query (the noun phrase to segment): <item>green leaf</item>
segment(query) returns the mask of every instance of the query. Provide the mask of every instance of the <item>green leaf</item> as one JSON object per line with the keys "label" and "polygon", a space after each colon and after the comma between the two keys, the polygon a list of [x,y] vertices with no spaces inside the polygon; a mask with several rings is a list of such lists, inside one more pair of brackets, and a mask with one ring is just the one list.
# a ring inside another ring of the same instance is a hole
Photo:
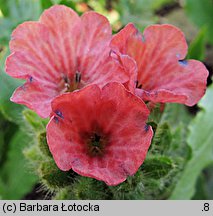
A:
{"label": "green leaf", "polygon": [[[61,0],[60,3],[60,4],[65,5],[71,8],[76,11],[77,11],[76,6],[76,2],[73,0]],[[86,2],[85,0],[83,1]]]}
{"label": "green leaf", "polygon": [[38,146],[41,152],[45,157],[49,157],[52,158],[52,155],[49,149],[47,142],[46,135],[46,131],[44,132],[42,132],[38,134]]}
{"label": "green leaf", "polygon": [[[76,2],[78,3],[83,1],[78,0],[80,1],[76,0],[41,0],[41,4],[43,9],[46,9],[50,7],[55,4],[60,4],[65,5],[69,7],[71,7],[71,8],[76,10],[75,5],[76,7]],[[100,2],[96,2],[97,5]],[[86,2],[85,0],[82,2]]]}
{"label": "green leaf", "polygon": [[155,10],[158,9],[167,3],[172,2],[172,0],[130,0],[132,1],[126,0],[120,0],[117,6],[118,11],[119,10],[121,17],[121,21],[123,25],[125,25],[130,22],[132,22],[141,30],[148,25],[156,23],[158,21],[158,17],[155,14]]}
{"label": "green leaf", "polygon": [[44,184],[48,186],[48,188],[54,190],[60,188],[62,188],[71,184],[73,181],[75,174],[72,170],[68,171],[63,171],[58,168],[55,163],[54,160],[50,160],[48,161],[42,161],[40,166],[39,169],[39,175],[41,178]]}
{"label": "green leaf", "polygon": [[148,106],[149,110],[151,110],[150,114],[148,118],[148,124],[152,126],[152,128],[154,128],[155,129],[161,118],[162,117],[164,105],[159,103],[155,104],[153,108],[152,105],[153,107],[152,103],[147,103],[147,108]]}
{"label": "green leaf", "polygon": [[52,0],[41,0],[41,5],[43,9],[46,9],[52,6],[53,5],[51,1]]}
{"label": "green leaf", "polygon": [[0,9],[2,13],[4,16],[8,14],[8,6],[9,5],[5,4],[5,0],[0,0]]}
{"label": "green leaf", "polygon": [[189,157],[190,152],[186,142],[187,127],[191,117],[187,110],[185,109],[184,105],[178,104],[166,104],[166,106],[159,122],[152,141],[151,147],[145,160],[141,168],[145,165],[145,169],[143,173],[144,177],[142,183],[143,181],[144,188],[143,190],[145,199],[167,199],[171,195],[172,191],[176,184],[179,178],[179,176],[185,164]]}
{"label": "green leaf", "polygon": [[169,156],[176,157],[180,157],[183,159],[183,163],[185,163],[184,160],[187,160],[189,156],[190,152],[189,151],[189,147],[186,142],[188,131],[188,126],[193,116],[189,113],[184,105],[180,104],[166,104],[165,110],[160,122],[160,125],[164,124],[168,124],[171,130],[172,137],[172,141],[169,147],[170,148],[165,149],[165,154],[166,152]]}
{"label": "green leaf", "polygon": [[1,164],[3,159],[2,159],[4,155],[3,153],[4,147],[4,134],[1,130],[0,132],[0,164]]}
{"label": "green leaf", "polygon": [[203,173],[201,173],[201,174],[198,178],[196,184],[196,191],[193,197],[191,198],[194,200],[206,200],[207,198],[207,196],[205,188],[206,183],[205,181],[205,177]]}
{"label": "green leaf", "polygon": [[104,182],[94,179],[85,177],[79,176],[75,182],[71,185],[65,188],[60,190],[56,195],[54,199],[60,199],[58,200],[64,199],[69,200],[73,199],[78,200],[100,200],[111,199],[110,194],[111,196],[111,194],[108,188]]}
{"label": "green leaf", "polygon": [[8,0],[7,3],[9,7],[10,17],[10,18],[14,20],[14,22],[22,22],[28,20],[37,20],[41,12],[41,9],[40,0]]}
{"label": "green leaf", "polygon": [[211,120],[213,115],[213,84],[208,89],[204,98],[200,101],[199,106],[204,109],[199,112],[194,120],[190,123],[189,128],[190,132],[187,140],[190,147],[191,147],[192,153],[191,158],[186,165],[182,175],[177,184],[170,199],[191,199],[195,192],[196,181],[202,170],[210,164],[213,163],[213,121]]}
{"label": "green leaf", "polygon": [[30,174],[29,168],[26,164],[26,160],[24,158],[22,153],[23,149],[30,141],[28,137],[24,132],[20,131],[18,131],[12,138],[10,143],[8,143],[9,145],[7,157],[7,159],[0,171],[0,183],[1,187],[0,189],[0,193],[3,199],[21,199],[27,192],[31,191],[32,187],[33,187],[37,180],[37,179],[31,172]]}
{"label": "green leaf", "polygon": [[186,138],[188,131],[187,127],[192,118],[190,114],[186,109],[184,105],[180,104],[166,104],[163,114],[157,127],[157,129],[154,136],[151,147],[151,153],[166,154],[167,156],[178,157],[182,157],[183,159],[184,160],[188,158],[189,151],[188,153],[189,148],[186,142]]}
{"label": "green leaf", "polygon": [[198,60],[203,61],[205,57],[205,38],[207,30],[207,28],[203,27],[192,42],[191,43],[189,47],[187,58],[190,59],[194,59]]}
{"label": "green leaf", "polygon": [[4,164],[5,160],[7,157],[8,143],[10,142],[11,138],[16,131],[17,131],[17,127],[16,125],[12,123],[7,121],[7,120],[3,118],[2,114],[0,112],[0,168],[1,170],[1,166]]}
{"label": "green leaf", "polygon": [[192,118],[192,117],[186,109],[187,108],[183,105],[181,104],[169,103],[171,104],[166,104],[166,105],[163,116],[162,117],[160,123],[166,122],[174,129],[175,129],[181,125],[185,125],[184,126],[188,125],[188,124]]}
{"label": "green leaf", "polygon": [[9,41],[12,30],[19,24],[25,21],[36,20],[38,19],[41,13],[41,5],[40,0],[6,0],[8,1],[4,1],[4,6],[6,13],[5,13],[3,18],[0,18],[0,31],[1,33],[0,38],[0,42],[5,42]]}
{"label": "green leaf", "polygon": [[34,111],[27,109],[26,109],[22,112],[24,120],[26,124],[26,128],[31,130],[34,133],[38,135],[41,133],[45,132],[46,130],[46,126],[48,122],[48,117],[47,119],[43,119],[37,115]]}
{"label": "green leaf", "polygon": [[125,182],[116,186],[110,186],[108,187],[110,190],[113,196],[111,199],[126,200],[131,200],[144,199],[146,195],[146,191],[144,191],[143,176],[143,174],[140,169],[137,173],[132,176],[129,176]]}
{"label": "green leaf", "polygon": [[205,176],[205,190],[207,195],[207,199],[212,200],[213,200],[213,195],[212,191],[213,185],[213,165],[209,166],[211,167],[207,167],[204,171],[206,172],[204,172]]}
{"label": "green leaf", "polygon": [[194,23],[198,26],[202,28],[202,27],[206,26],[207,30],[208,30],[207,33],[208,41],[213,44],[213,36],[212,38],[213,32],[213,20],[212,16],[213,12],[213,4],[212,0],[202,0],[204,1],[198,0],[186,0],[186,3],[185,8],[188,15]]}
{"label": "green leaf", "polygon": [[142,170],[145,176],[147,176],[150,178],[159,179],[165,176],[172,170],[174,165],[171,159],[165,156],[149,156],[151,157],[147,157],[142,166]]}
{"label": "green leaf", "polygon": [[50,1],[54,4],[58,4],[62,1],[60,0],[52,0]]}
{"label": "green leaf", "polygon": [[120,0],[119,3],[118,8],[121,15],[121,21],[123,25],[125,25],[130,22],[132,22],[141,30],[146,26],[155,23],[157,20],[157,15],[156,17],[151,9],[150,11],[151,5],[150,1],[146,0],[135,0],[131,1],[127,0]]}
{"label": "green leaf", "polygon": [[170,147],[172,140],[172,136],[171,131],[169,125],[165,122],[166,123],[159,124],[155,133],[150,150],[149,150],[151,154],[161,154],[165,153],[165,150],[168,150]]}

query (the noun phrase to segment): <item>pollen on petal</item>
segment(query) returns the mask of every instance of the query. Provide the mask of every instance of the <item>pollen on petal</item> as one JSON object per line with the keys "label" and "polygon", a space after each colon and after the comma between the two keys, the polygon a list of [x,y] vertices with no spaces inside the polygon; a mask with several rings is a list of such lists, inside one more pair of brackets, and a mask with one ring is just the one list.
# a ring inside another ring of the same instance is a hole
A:
{"label": "pollen on petal", "polygon": [[30,83],[34,82],[33,81],[33,77],[31,75],[29,78]]}
{"label": "pollen on petal", "polygon": [[178,60],[180,65],[185,66],[189,65],[188,64],[187,60]]}
{"label": "pollen on petal", "polygon": [[150,127],[150,126],[146,124],[144,127],[145,131],[148,132]]}
{"label": "pollen on petal", "polygon": [[60,123],[59,122],[58,116],[57,118],[55,115],[53,119],[56,124]]}
{"label": "pollen on petal", "polygon": [[58,116],[63,119],[64,118],[62,112],[60,110],[56,110],[55,112],[57,116]]}

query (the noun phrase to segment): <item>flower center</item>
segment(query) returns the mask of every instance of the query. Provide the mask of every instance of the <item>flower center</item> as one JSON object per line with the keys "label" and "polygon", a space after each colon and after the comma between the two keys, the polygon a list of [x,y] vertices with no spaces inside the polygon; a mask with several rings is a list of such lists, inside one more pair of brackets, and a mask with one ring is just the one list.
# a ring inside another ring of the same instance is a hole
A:
{"label": "flower center", "polygon": [[103,136],[102,138],[99,134],[95,133],[91,135],[89,143],[89,155],[92,156],[102,156],[103,154],[104,141]]}
{"label": "flower center", "polygon": [[73,80],[70,80],[67,75],[63,75],[62,77],[62,81],[59,86],[61,86],[59,87],[63,89],[62,90],[61,92],[63,93],[67,92],[71,92],[75,90],[80,88],[81,78],[81,73],[78,71],[76,71],[75,75]]}

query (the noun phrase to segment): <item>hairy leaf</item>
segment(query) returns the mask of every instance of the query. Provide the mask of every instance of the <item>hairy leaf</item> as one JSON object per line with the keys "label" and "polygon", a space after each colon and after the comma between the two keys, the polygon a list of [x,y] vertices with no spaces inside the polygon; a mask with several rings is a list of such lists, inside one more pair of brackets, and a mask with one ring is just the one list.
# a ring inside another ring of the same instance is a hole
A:
{"label": "hairy leaf", "polygon": [[26,127],[34,133],[39,135],[41,133],[45,132],[46,128],[46,125],[48,121],[48,119],[43,119],[36,114],[36,113],[31,110],[27,109],[25,109],[25,111],[24,109],[22,113],[26,124]]}

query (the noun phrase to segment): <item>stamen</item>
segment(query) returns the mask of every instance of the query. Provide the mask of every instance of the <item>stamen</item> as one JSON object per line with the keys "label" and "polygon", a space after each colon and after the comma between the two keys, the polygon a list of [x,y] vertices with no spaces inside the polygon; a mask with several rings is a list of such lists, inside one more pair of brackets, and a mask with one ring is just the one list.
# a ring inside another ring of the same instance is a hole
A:
{"label": "stamen", "polygon": [[94,136],[91,137],[92,145],[93,146],[100,147],[100,142],[101,136],[100,136],[95,133]]}
{"label": "stamen", "polygon": [[70,86],[70,81],[67,75],[63,75],[64,84],[65,90],[64,88],[63,92],[70,92],[71,87]]}
{"label": "stamen", "polygon": [[69,83],[69,80],[67,76],[65,75],[63,75],[63,78],[65,83]]}
{"label": "stamen", "polygon": [[81,79],[81,73],[78,71],[76,71],[75,77],[75,81],[76,83],[80,83]]}
{"label": "stamen", "polygon": [[95,146],[93,146],[91,150],[91,152],[93,156],[102,155],[102,152],[100,148]]}
{"label": "stamen", "polygon": [[142,84],[139,84],[138,79],[136,82],[136,88],[140,88],[141,89],[142,88]]}

